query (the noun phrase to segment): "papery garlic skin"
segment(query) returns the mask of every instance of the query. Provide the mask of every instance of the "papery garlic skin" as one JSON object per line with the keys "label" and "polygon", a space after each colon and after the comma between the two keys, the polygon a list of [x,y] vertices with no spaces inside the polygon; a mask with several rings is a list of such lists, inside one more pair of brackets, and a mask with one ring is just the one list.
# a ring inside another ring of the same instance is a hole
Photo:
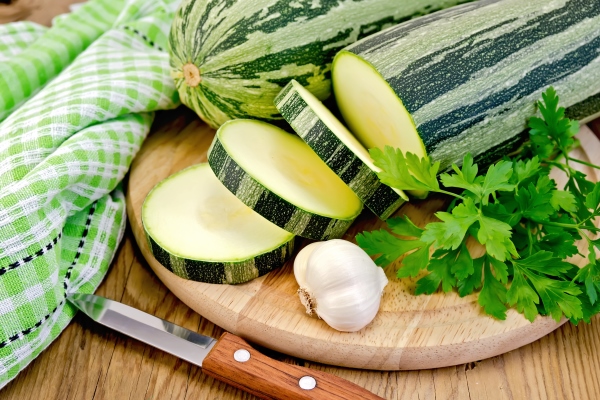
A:
{"label": "papery garlic skin", "polygon": [[370,323],[378,312],[383,291],[388,282],[386,275],[359,246],[339,238],[325,242],[313,243],[302,250],[297,256],[294,265],[294,273],[300,286],[299,293],[302,302],[306,307],[309,314],[313,311],[329,325],[333,328],[341,331],[354,332],[363,328]]}
{"label": "papery garlic skin", "polygon": [[296,256],[294,263],[294,272],[295,278],[300,287],[298,291],[301,303],[305,306],[308,314],[312,316],[315,312],[315,300],[313,294],[306,288],[306,269],[309,258],[315,250],[326,242],[314,242],[303,248]]}

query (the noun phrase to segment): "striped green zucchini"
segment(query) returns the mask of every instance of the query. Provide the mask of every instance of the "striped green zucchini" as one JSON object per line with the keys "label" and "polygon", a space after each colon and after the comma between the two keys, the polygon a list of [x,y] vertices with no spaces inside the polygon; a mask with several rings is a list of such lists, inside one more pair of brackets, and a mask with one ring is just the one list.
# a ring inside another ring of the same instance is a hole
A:
{"label": "striped green zucchini", "polygon": [[208,164],[204,163],[190,167],[169,177],[157,185],[148,195],[142,207],[142,220],[151,251],[158,262],[175,274],[185,279],[211,283],[237,284],[253,279],[283,265],[292,254],[294,246],[294,235],[270,223],[242,203],[224,187],[214,175]]}
{"label": "striped green zucchini", "polygon": [[315,152],[328,166],[337,175],[353,190],[369,209],[382,219],[386,219],[408,199],[403,193],[381,183],[375,172],[380,170],[375,166],[367,151],[334,115],[313,95],[296,81],[292,80],[275,99],[275,105],[285,119],[295,131]]}
{"label": "striped green zucchini", "polygon": [[402,21],[470,0],[236,0],[184,0],[175,16],[170,35],[171,70],[182,101],[215,129],[229,119],[252,117],[264,120],[281,119],[272,102],[275,96],[293,77],[322,100],[330,95],[330,73],[331,61],[337,51],[361,38]]}
{"label": "striped green zucchini", "polygon": [[319,240],[338,238],[342,236],[362,210],[362,202],[346,184],[328,168],[326,164],[296,135],[284,131],[268,123],[256,120],[244,120],[240,119],[227,122],[219,128],[208,152],[208,161],[218,179],[245,204],[274,224],[288,231],[303,237]]}
{"label": "striped green zucchini", "polygon": [[342,114],[350,129],[367,148],[389,145],[440,161],[443,169],[470,152],[480,161],[489,161],[513,150],[522,142],[528,117],[535,113],[535,102],[550,84],[556,89],[569,115],[584,120],[600,113],[600,0],[482,0],[409,21],[369,37],[346,48],[335,57],[332,74],[335,95]]}

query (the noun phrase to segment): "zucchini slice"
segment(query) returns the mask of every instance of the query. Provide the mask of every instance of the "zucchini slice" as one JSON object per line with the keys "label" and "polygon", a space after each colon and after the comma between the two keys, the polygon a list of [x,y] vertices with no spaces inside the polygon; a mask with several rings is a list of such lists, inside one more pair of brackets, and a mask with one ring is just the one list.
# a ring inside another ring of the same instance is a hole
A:
{"label": "zucchini slice", "polygon": [[169,270],[182,278],[209,283],[237,284],[253,279],[283,265],[293,252],[294,235],[272,224],[243,204],[220,183],[207,163],[195,165],[174,174],[157,184],[146,197],[142,209],[142,220],[152,253],[159,262]]}
{"label": "zucchini slice", "polygon": [[302,139],[307,143],[335,174],[339,176],[378,217],[385,220],[408,199],[403,192],[392,188],[381,183],[377,176],[376,171],[381,171],[374,164],[367,150],[329,110],[315,96],[296,81],[292,80],[275,99],[275,105],[284,118]]}
{"label": "zucchini slice", "polygon": [[303,237],[319,240],[338,238],[342,236],[362,210],[362,203],[356,195],[318,156],[301,138],[265,122],[254,120],[233,120],[222,125],[217,132],[208,153],[208,161],[215,174],[223,184],[245,204],[276,225],[288,231]]}

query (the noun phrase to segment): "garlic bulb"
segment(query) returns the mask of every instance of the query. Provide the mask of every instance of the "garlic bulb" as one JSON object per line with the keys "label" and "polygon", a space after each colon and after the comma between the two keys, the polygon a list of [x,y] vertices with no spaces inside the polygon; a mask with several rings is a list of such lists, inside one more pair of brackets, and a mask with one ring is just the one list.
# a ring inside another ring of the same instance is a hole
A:
{"label": "garlic bulb", "polygon": [[333,328],[342,331],[353,332],[362,329],[373,320],[378,311],[383,291],[388,282],[386,275],[361,248],[350,242],[338,239],[328,241],[312,243],[300,251],[296,257],[294,264],[294,275],[300,287],[298,291],[302,303],[306,308],[309,315],[315,313]]}

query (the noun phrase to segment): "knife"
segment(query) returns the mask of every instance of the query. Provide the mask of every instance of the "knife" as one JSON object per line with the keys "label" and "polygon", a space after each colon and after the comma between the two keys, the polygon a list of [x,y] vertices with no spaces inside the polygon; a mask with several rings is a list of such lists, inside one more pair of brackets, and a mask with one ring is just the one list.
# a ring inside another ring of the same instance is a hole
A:
{"label": "knife", "polygon": [[205,374],[264,399],[383,399],[355,384],[334,375],[276,361],[258,352],[242,339],[230,333],[225,333],[218,339],[202,335],[113,300],[94,295],[74,293],[68,296],[68,301],[96,322],[185,360],[202,368]]}

